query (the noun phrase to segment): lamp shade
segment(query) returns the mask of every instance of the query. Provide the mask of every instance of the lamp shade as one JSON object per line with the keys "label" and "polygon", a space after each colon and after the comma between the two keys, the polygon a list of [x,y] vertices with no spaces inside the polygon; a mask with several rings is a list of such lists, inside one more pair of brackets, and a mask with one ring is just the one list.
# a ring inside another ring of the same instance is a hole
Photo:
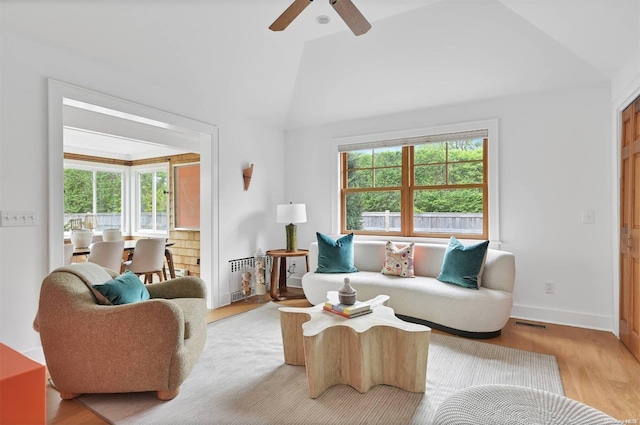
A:
{"label": "lamp shade", "polygon": [[306,214],[306,208],[305,204],[277,204],[277,223],[303,223],[307,221]]}

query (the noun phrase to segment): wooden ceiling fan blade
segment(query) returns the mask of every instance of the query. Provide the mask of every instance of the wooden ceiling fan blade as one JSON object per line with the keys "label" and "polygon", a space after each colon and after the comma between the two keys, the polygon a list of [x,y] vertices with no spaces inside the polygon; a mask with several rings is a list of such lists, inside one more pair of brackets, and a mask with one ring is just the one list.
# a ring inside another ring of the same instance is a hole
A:
{"label": "wooden ceiling fan blade", "polygon": [[294,2],[275,20],[269,28],[273,31],[281,31],[285,29],[313,0],[294,0]]}
{"label": "wooden ceiling fan blade", "polygon": [[329,0],[329,1],[336,11],[341,17],[356,36],[364,34],[371,28],[371,24],[367,20],[352,2],[351,0]]}

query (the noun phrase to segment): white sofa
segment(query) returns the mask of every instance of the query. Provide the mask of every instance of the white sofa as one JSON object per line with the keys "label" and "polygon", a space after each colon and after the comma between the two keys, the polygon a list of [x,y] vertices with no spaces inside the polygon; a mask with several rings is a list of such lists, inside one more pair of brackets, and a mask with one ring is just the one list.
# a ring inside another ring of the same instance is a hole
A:
{"label": "white sofa", "polygon": [[[327,291],[337,291],[342,287],[345,276],[349,278],[351,285],[356,289],[358,300],[367,300],[383,293],[390,296],[389,305],[400,318],[462,336],[478,338],[490,338],[499,335],[510,316],[513,300],[512,296],[515,280],[515,260],[513,254],[488,248],[479,290],[465,288],[457,285],[440,282],[436,278],[440,272],[447,244],[415,243],[414,262],[415,278],[406,278],[381,274],[385,258],[386,241],[370,241],[354,240],[354,265],[360,271],[353,273],[315,273],[318,263],[318,246],[316,241],[311,244],[309,252],[309,271],[302,277],[302,285],[306,297],[313,305],[325,302]],[[407,243],[395,243],[400,249]]]}

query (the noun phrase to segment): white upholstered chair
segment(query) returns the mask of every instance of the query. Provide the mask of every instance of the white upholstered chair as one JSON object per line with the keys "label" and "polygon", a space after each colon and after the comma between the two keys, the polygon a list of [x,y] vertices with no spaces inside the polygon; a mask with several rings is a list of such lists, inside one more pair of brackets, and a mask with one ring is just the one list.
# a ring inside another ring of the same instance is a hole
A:
{"label": "white upholstered chair", "polygon": [[67,266],[71,264],[73,256],[74,246],[72,243],[65,243],[64,246],[64,250],[63,265]]}
{"label": "white upholstered chair", "polygon": [[125,269],[130,271],[138,275],[145,275],[145,283],[152,283],[153,274],[157,274],[161,282],[164,280],[162,271],[164,266],[165,254],[165,239],[161,238],[137,239],[132,260],[125,262]]}
{"label": "white upholstered chair", "polygon": [[124,251],[124,241],[94,242],[91,247],[91,251],[88,257],[88,261],[117,272],[120,273],[123,262],[122,260]]}

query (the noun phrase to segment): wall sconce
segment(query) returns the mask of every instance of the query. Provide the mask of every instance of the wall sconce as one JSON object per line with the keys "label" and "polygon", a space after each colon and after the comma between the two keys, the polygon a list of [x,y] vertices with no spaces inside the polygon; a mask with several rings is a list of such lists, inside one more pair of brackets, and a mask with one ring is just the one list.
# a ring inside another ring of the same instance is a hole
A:
{"label": "wall sconce", "polygon": [[252,164],[248,167],[243,169],[244,190],[245,191],[247,191],[249,187],[252,176],[254,164]]}

